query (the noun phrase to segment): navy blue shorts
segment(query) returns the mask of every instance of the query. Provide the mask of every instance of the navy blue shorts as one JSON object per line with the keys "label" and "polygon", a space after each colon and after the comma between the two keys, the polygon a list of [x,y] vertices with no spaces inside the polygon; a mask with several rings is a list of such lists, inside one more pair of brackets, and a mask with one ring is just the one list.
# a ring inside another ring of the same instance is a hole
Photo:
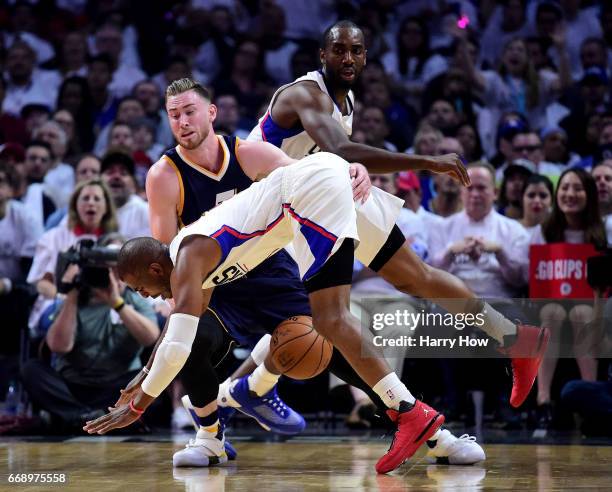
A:
{"label": "navy blue shorts", "polygon": [[272,332],[283,321],[293,316],[305,315],[310,317],[311,311],[307,293],[300,278],[297,265],[285,250],[281,250],[242,278],[233,282],[216,287],[213,293],[209,307],[219,318],[229,333],[240,345],[253,346],[263,334]]}

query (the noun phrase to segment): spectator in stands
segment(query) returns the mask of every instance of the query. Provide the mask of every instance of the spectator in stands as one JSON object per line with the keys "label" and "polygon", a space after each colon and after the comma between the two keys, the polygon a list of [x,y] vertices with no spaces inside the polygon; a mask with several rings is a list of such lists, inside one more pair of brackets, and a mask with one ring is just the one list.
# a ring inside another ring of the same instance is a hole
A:
{"label": "spectator in stands", "polygon": [[414,147],[405,151],[408,153],[412,153],[420,155],[436,155],[436,147],[442,139],[444,135],[437,129],[425,122],[422,122],[419,127],[414,139]]}
{"label": "spectator in stands", "polygon": [[268,94],[273,87],[265,73],[264,54],[262,48],[254,41],[247,38],[236,44],[233,58],[220,73],[213,82],[213,88],[216,93],[226,93],[233,94],[237,99],[246,116],[255,117],[260,107],[268,98]]}
{"label": "spectator in stands", "polygon": [[73,117],[75,126],[74,145],[74,149],[80,151],[91,151],[93,144],[93,138],[94,122],[93,115],[94,107],[87,79],[77,76],[66,78],[61,85],[58,94],[57,106],[58,110],[67,110]]}
{"label": "spectator in stands", "polygon": [[[522,275],[527,255],[528,236],[524,229],[515,221],[499,214],[493,207],[496,195],[495,172],[488,163],[471,163],[467,169],[473,185],[460,191],[464,210],[447,218],[439,232],[432,240],[432,264],[458,276],[476,293],[484,298],[510,299],[524,283]],[[509,304],[506,316],[512,319],[521,318]],[[512,310],[514,315],[509,315]]]}
{"label": "spectator in stands", "polygon": [[[129,96],[122,99],[118,104],[116,117],[113,123],[122,123],[129,126],[138,119],[145,117],[145,112],[141,102],[133,97]],[[103,155],[111,144],[110,132],[113,125],[111,124],[104,128],[97,137],[94,149],[94,153],[99,156]]]}
{"label": "spectator in stands", "polygon": [[[74,279],[80,272],[78,265],[69,265],[62,277],[62,283],[67,284],[68,294],[53,315],[54,319],[45,337],[46,344],[57,357],[52,367],[40,359],[31,359],[22,366],[22,377],[26,390],[37,405],[51,414],[54,430],[73,432],[81,428],[85,421],[103,415],[108,407],[116,401],[117,393],[136,375],[141,365],[139,356],[143,348],[154,344],[160,334],[153,309],[145,300],[122,283],[111,269],[108,270],[108,287],[79,286]],[[85,185],[81,191],[81,202],[93,192],[102,201],[103,195],[96,185]],[[101,246],[113,244],[119,247],[123,241],[118,235],[112,235],[99,241]],[[101,211],[97,211],[98,221],[102,216]]]}
{"label": "spectator in stands", "polygon": [[67,109],[58,109],[52,116],[52,121],[57,122],[65,133],[67,138],[67,149],[63,159],[67,162],[73,162],[81,152],[77,147],[78,141],[75,137],[75,124],[73,115]]}
{"label": "spectator in stands", "polygon": [[384,149],[393,152],[397,152],[397,148],[390,142],[385,139],[389,133],[389,128],[383,111],[377,107],[371,106],[363,109],[360,118],[360,128],[365,132],[365,143],[371,146]]}
{"label": "spectator in stands", "polygon": [[552,181],[545,176],[537,174],[532,174],[527,180],[522,195],[522,205],[523,215],[519,222],[531,234],[533,229],[543,223],[549,216],[552,206],[553,194],[554,194]]}
{"label": "spectator in stands", "polygon": [[429,30],[427,24],[422,18],[409,16],[400,23],[395,42],[391,49],[383,56],[382,61],[386,72],[396,79],[395,84],[399,86],[401,93],[413,107],[419,108],[419,103],[424,89],[428,82],[445,70],[448,65],[442,56],[431,53]]}
{"label": "spectator in stands", "polygon": [[602,218],[605,226],[607,239],[608,244],[612,247],[612,157],[596,163],[591,172],[596,183],[598,194],[599,205]]}
{"label": "spectator in stands", "polygon": [[0,73],[0,142],[15,142],[24,145],[28,142],[29,136],[22,119],[14,115],[7,112],[3,109],[3,102],[5,98],[6,90],[6,82],[2,73]]}
{"label": "spectator in stands", "polygon": [[609,93],[608,77],[604,68],[600,66],[592,66],[584,71],[584,75],[580,81],[580,97],[572,101],[571,113],[561,120],[559,124],[572,138],[569,142],[569,149],[585,157],[593,149],[589,147],[585,130],[589,125],[589,120],[594,114],[603,113],[606,109],[606,104],[610,104]]}
{"label": "spectator in stands", "polygon": [[113,121],[117,112],[117,100],[110,91],[109,88],[113,75],[113,62],[108,55],[102,54],[90,58],[88,65],[87,79],[92,102],[92,118],[94,125],[94,135],[98,135],[101,129]]}
{"label": "spectator in stands", "polygon": [[513,159],[513,152],[512,139],[518,133],[527,131],[529,127],[527,121],[523,115],[515,112],[509,112],[502,115],[497,126],[497,131],[494,137],[495,147],[492,154],[487,151],[487,155],[492,155],[490,161],[495,168],[499,168]]}
{"label": "spectator in stands", "polygon": [[134,138],[132,128],[129,124],[117,120],[111,124],[108,134],[108,142],[104,152],[114,148],[120,148],[129,155],[132,155],[135,149],[134,144]]}
{"label": "spectator in stands", "polygon": [[[522,132],[515,135],[512,140],[512,154],[513,160],[520,159],[525,159],[533,164],[533,171],[539,174],[543,174],[549,176],[554,183],[564,168],[560,165],[545,161],[542,141],[539,135],[534,132]],[[502,170],[503,166],[498,171]]]}
{"label": "spectator in stands", "polygon": [[490,108],[497,108],[499,112],[512,110],[526,115],[531,127],[537,129],[547,126],[546,113],[546,107],[564,90],[571,84],[571,76],[569,72],[569,64],[565,48],[565,38],[559,30],[554,37],[555,46],[560,55],[558,74],[545,70],[536,71],[532,62],[528,57],[525,41],[520,38],[514,39],[505,45],[498,72],[478,70],[471,62],[469,57],[464,58],[465,64],[464,68],[477,90],[481,92],[484,104]]}
{"label": "spectator in stands", "polygon": [[155,128],[152,122],[146,118],[139,118],[130,125],[133,137],[133,156],[136,168],[135,175],[139,188],[144,190],[146,175],[151,165],[160,158],[165,149],[163,146],[155,141]]}
{"label": "spectator in stands", "polygon": [[[437,215],[444,217],[448,217],[460,211],[463,207],[461,199],[461,187],[455,180],[444,174],[435,174],[432,179],[434,195],[429,202],[425,204],[427,209]],[[436,147],[435,155],[442,155],[450,153],[456,153],[463,156],[463,149],[460,143],[457,139],[449,137],[444,137]],[[423,186],[423,180],[420,185]]]}
{"label": "spectator in stands", "polygon": [[59,207],[65,206],[74,188],[75,180],[73,167],[65,162],[64,159],[66,154],[68,141],[67,136],[62,127],[56,121],[48,121],[36,130],[33,135],[34,138],[48,143],[51,147],[54,158],[51,168],[47,172],[44,179],[45,184],[55,203]]}
{"label": "spectator in stands", "polygon": [[156,133],[154,141],[159,143],[167,148],[173,145],[174,141],[163,106],[163,100],[162,93],[156,83],[152,79],[147,79],[136,84],[131,95],[141,103],[147,118],[155,125]]}
{"label": "spectator in stands", "polygon": [[37,103],[28,103],[22,107],[20,115],[28,135],[32,137],[33,133],[44,123],[50,119],[51,113],[48,105]]}
{"label": "spectator in stands", "polygon": [[146,202],[135,193],[135,165],[133,159],[125,153],[112,151],[104,156],[101,163],[101,172],[103,180],[110,189],[114,205],[117,211],[117,219],[120,233],[127,239],[144,236],[150,236],[150,231],[148,217],[148,207]]}
{"label": "spectator in stands", "polygon": [[31,213],[36,221],[37,227],[42,227],[49,216],[55,211],[56,207],[55,203],[43,184],[45,176],[52,165],[54,157],[50,146],[47,142],[39,141],[30,141],[26,147],[25,156],[22,179],[16,180],[15,198],[22,202]]}
{"label": "spectator in stands", "polygon": [[45,71],[35,70],[36,60],[36,54],[29,44],[24,41],[17,40],[8,48],[5,65],[7,75],[6,94],[3,103],[2,111],[18,117],[24,105],[31,103],[35,103],[48,105],[54,103],[56,99],[59,81],[52,77]]}
{"label": "spectator in stands", "polygon": [[248,136],[253,125],[251,124],[249,119],[242,118],[240,112],[240,108],[237,100],[235,96],[231,94],[219,94],[214,98],[214,103],[217,108],[217,116],[215,120],[215,129],[217,133],[222,133],[231,136],[235,136],[244,139]]}
{"label": "spectator in stands", "polygon": [[463,149],[463,156],[466,162],[474,162],[483,159],[483,151],[480,137],[477,130],[473,124],[465,121],[464,123],[460,124],[457,130],[456,135],[457,140],[459,141]]}
{"label": "spectator in stands", "polygon": [[[75,174],[76,184],[85,181],[96,179],[100,177],[100,170],[101,164],[99,159],[94,154],[83,154],[75,166]],[[48,230],[59,225],[61,221],[65,218],[68,212],[68,206],[57,209],[54,213],[49,216],[45,222],[45,230]]]}
{"label": "spectator in stands", "polygon": [[[595,180],[585,170],[578,168],[565,170],[560,177],[554,200],[551,214],[547,221],[533,230],[530,240],[530,244],[548,244],[562,242],[577,244],[592,244],[598,248],[606,245],[605,229],[600,216]],[[552,332],[548,351],[541,365],[537,381],[538,427],[546,429],[552,424],[551,387],[559,353],[562,328],[566,320],[570,321],[574,337],[574,351],[582,379],[588,381],[595,381],[597,374],[597,361],[592,352],[593,342],[592,333],[584,327],[593,320],[593,307],[587,304],[579,303],[564,306],[559,302],[550,302],[541,307],[539,313],[542,326],[548,327]]]}
{"label": "spectator in stands", "polygon": [[452,102],[445,99],[437,99],[432,104],[424,118],[427,123],[439,130],[446,136],[454,136],[459,122],[459,117]]}
{"label": "spectator in stands", "polygon": [[146,75],[137,67],[132,64],[126,63],[120,59],[124,47],[123,40],[123,34],[120,28],[115,24],[108,22],[97,28],[95,35],[95,48],[96,54],[103,54],[108,56],[112,63],[112,80],[108,88],[113,97],[119,99],[131,93],[133,86],[138,82],[146,78]]}
{"label": "spectator in stands", "polygon": [[526,2],[523,0],[503,0],[490,17],[481,39],[482,46],[481,53],[481,58],[490,66],[494,66],[502,52],[503,46],[511,40],[528,34],[529,28],[526,18],[525,7]]}
{"label": "spectator in stands", "polygon": [[582,67],[581,77],[587,69],[593,67],[604,67],[609,80],[611,75],[610,69],[605,41],[599,37],[589,37],[584,40],[580,46],[580,60]]}
{"label": "spectator in stands", "polygon": [[545,161],[552,163],[562,167],[568,166],[572,166],[578,163],[580,159],[578,155],[570,152],[568,148],[568,137],[566,131],[559,127],[550,127],[543,130],[540,135],[542,141],[544,162]]}
{"label": "spectator in stands", "polygon": [[592,149],[587,156],[578,162],[577,166],[588,169],[593,167],[593,164],[598,162],[608,157],[612,154],[612,113],[594,114],[589,120],[589,125],[587,129],[587,136],[588,140],[592,140],[593,144],[589,145]]}
{"label": "spectator in stands", "polygon": [[[0,309],[2,313],[3,333],[3,340],[0,352],[3,356],[15,356],[20,353],[20,333],[27,328],[28,313],[31,306],[30,298],[32,294],[25,281],[34,253],[35,246],[42,232],[39,225],[23,204],[12,199],[12,182],[14,178],[14,169],[7,163],[0,159]],[[4,366],[4,357],[0,357],[0,365]]]}
{"label": "spectator in stands", "polygon": [[527,180],[533,173],[532,167],[530,162],[523,159],[517,159],[504,170],[500,190],[498,202],[498,212],[506,217],[514,219],[521,219],[523,216],[523,203],[522,199],[523,193]]}
{"label": "spectator in stands", "polygon": [[207,80],[198,72],[194,69],[188,57],[184,56],[181,52],[170,56],[165,66],[164,70],[152,77],[153,81],[158,85],[160,91],[164,93],[167,86],[171,84],[171,82],[178,79],[187,77],[197,80]]}
{"label": "spectator in stands", "polygon": [[56,58],[56,67],[60,77],[64,80],[67,78],[75,76],[81,77],[85,77],[87,73],[87,59],[89,52],[87,44],[87,39],[83,31],[73,31],[68,33],[64,36],[58,56]]}
{"label": "spectator in stands", "polygon": [[28,283],[35,285],[39,294],[29,318],[29,324],[32,335],[38,335],[38,325],[41,315],[46,308],[51,305],[57,293],[55,271],[59,253],[65,251],[82,239],[91,239],[96,240],[102,235],[117,230],[114,206],[108,189],[101,180],[92,180],[79,183],[70,197],[68,208],[68,220],[62,222],[56,227],[49,230],[42,235],[37,244],[33,262],[27,278]]}

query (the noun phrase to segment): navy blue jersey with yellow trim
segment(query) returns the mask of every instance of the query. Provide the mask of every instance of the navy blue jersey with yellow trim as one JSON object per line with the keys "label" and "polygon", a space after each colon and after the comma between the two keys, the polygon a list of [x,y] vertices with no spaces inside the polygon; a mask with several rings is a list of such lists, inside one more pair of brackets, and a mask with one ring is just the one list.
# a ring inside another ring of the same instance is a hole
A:
{"label": "navy blue jersey with yellow trim", "polygon": [[165,152],[164,157],[174,169],[178,176],[181,194],[179,207],[177,211],[179,219],[179,226],[183,227],[194,222],[205,212],[250,186],[252,182],[242,169],[236,155],[236,150],[240,142],[238,138],[217,135],[223,151],[224,157],[220,170],[216,173],[211,172],[191,162],[182,156],[178,146]]}
{"label": "navy blue jersey with yellow trim", "polygon": [[[297,265],[285,250],[282,250],[238,280],[216,287],[212,296],[209,307],[215,313],[231,336],[243,345],[254,345],[263,333],[272,331],[280,323],[290,317],[298,315],[310,315],[310,308],[307,294],[300,279]],[[253,182],[243,171],[236,154],[240,142],[238,138],[217,135],[224,153],[223,163],[218,173],[212,173],[181,157],[180,147],[171,149],[164,154],[164,158],[174,169],[179,180],[180,190],[180,202],[177,211],[181,228],[195,221],[204,213],[235,194],[249,187]]]}

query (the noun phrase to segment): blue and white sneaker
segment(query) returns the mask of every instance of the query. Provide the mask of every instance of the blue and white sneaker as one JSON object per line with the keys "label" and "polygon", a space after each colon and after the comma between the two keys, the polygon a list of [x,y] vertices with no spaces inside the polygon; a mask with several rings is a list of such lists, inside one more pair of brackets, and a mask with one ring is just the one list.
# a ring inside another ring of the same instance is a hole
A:
{"label": "blue and white sneaker", "polygon": [[296,434],[301,432],[305,427],[305,422],[303,417],[285,404],[278,395],[276,390],[276,386],[266,394],[260,397],[253,397],[249,391],[248,376],[244,376],[237,381],[230,390],[230,394],[239,405],[238,410],[252,417],[266,430],[282,434]]}
{"label": "blue and white sneaker", "polygon": [[[218,414],[220,426],[220,431],[223,436],[228,422],[235,412],[234,408],[228,407],[218,407]],[[191,419],[194,429],[198,432],[200,428],[198,417],[188,395],[184,395],[181,399],[182,404],[187,411]],[[229,460],[235,460],[237,456],[237,452],[230,442],[225,439],[224,441],[225,451]]]}

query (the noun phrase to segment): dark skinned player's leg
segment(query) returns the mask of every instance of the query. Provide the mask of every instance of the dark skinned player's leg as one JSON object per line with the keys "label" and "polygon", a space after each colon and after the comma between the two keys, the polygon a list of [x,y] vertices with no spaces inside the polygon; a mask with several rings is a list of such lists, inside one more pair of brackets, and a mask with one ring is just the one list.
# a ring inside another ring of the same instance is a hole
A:
{"label": "dark skinned player's leg", "polygon": [[[429,406],[415,399],[405,386],[391,370],[382,356],[370,342],[364,345],[359,321],[349,312],[350,286],[354,255],[354,241],[349,239],[344,239],[342,244],[334,254],[327,260],[318,273],[304,282],[309,297],[315,329],[329,340],[343,355],[359,375],[383,401],[388,408],[388,414],[391,420],[397,424],[397,432],[389,450],[377,463],[376,468],[379,473],[389,472],[411,457],[424,442],[435,434],[444,421],[444,417]],[[369,330],[362,334],[367,338],[371,337]]]}
{"label": "dark skinned player's leg", "polygon": [[451,313],[482,314],[483,323],[480,328],[487,334],[499,342],[501,346],[500,351],[511,358],[514,375],[512,393],[510,399],[511,404],[516,407],[520,406],[528,395],[532,387],[548,343],[549,335],[548,330],[524,325],[516,325],[474,294],[462,281],[453,275],[425,264],[417,257],[406,241],[382,266],[376,265],[376,271],[399,290],[405,293],[432,300]]}

